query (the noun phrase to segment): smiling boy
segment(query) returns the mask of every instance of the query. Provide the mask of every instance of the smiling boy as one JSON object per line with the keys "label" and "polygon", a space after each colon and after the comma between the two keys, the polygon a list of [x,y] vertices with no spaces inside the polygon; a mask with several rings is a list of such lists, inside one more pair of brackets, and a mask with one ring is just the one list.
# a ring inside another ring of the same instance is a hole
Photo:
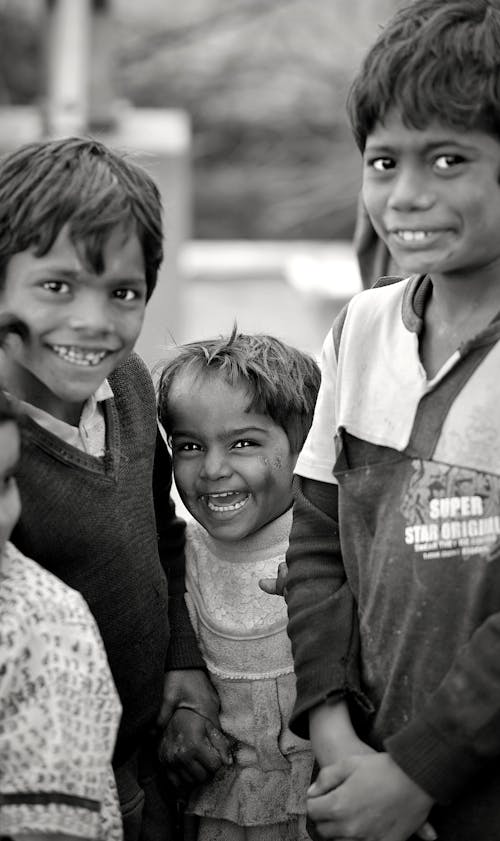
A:
{"label": "smiling boy", "polygon": [[[183,695],[181,687],[194,686],[195,691],[184,695],[184,702],[209,716],[217,707],[184,606],[184,524],[176,516],[170,497],[171,461],[157,428],[155,392],[146,366],[133,351],[162,258],[162,228],[160,195],[152,179],[131,161],[91,139],[70,138],[30,144],[0,160],[0,308],[22,318],[30,335],[14,347],[5,362],[8,391],[21,401],[23,447],[18,479],[23,511],[11,538],[16,547],[84,595],[99,626],[124,711],[114,754],[114,767],[121,803],[125,841],[169,839],[169,804],[157,795],[156,741],[151,737],[162,703],[174,704],[164,677],[168,654],[175,681],[174,695]],[[170,629],[166,606],[169,595],[172,621]]]}
{"label": "smiling boy", "polygon": [[441,841],[492,841],[499,827],[500,687],[499,659],[500,605],[500,377],[500,91],[499,87],[500,5],[486,0],[417,0],[391,18],[372,47],[350,92],[349,111],[356,140],[363,155],[363,200],[374,227],[407,277],[355,295],[324,342],[321,387],[312,429],[296,464],[298,490],[289,550],[287,594],[298,694],[291,727],[299,734],[309,735],[322,771],[309,792],[309,813],[322,837],[401,841],[414,834],[428,817]]}

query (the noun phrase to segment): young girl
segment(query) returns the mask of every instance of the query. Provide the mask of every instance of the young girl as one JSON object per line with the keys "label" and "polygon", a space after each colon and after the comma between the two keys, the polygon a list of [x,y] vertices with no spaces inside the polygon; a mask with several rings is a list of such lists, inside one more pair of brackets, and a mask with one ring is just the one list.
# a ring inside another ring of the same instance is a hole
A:
{"label": "young girl", "polygon": [[310,426],[319,383],[319,369],[310,357],[270,336],[232,333],[231,337],[184,345],[163,371],[159,385],[159,416],[171,443],[176,484],[183,503],[196,521],[189,523],[186,553],[186,600],[207,666],[221,701],[220,722],[225,735],[232,742],[233,762],[220,768],[213,780],[193,791],[187,811],[200,816],[198,841],[237,841],[242,838],[273,841],[305,839],[305,793],[311,779],[312,759],[308,743],[292,735],[287,726],[295,695],[292,655],[286,629],[287,618],[285,601],[259,590],[259,580],[276,577],[278,566],[284,560],[291,523],[292,475],[296,458]]}
{"label": "young girl", "polygon": [[[18,841],[88,839],[115,841],[122,839],[121,822],[111,766],[111,759],[121,710],[102,643],[92,616],[82,597],[40,566],[20,553],[8,540],[22,509],[14,475],[20,454],[20,435],[15,407],[0,390],[0,836]],[[14,327],[16,332],[23,332],[5,320],[0,326],[0,339]]]}

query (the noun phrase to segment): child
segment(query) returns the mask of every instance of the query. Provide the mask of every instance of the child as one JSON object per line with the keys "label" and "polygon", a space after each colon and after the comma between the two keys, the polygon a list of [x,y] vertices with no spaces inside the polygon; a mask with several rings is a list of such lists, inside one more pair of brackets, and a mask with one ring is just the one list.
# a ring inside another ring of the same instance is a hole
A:
{"label": "child", "polygon": [[277,841],[309,838],[305,831],[305,792],[310,779],[312,760],[308,744],[292,735],[286,726],[296,694],[290,643],[286,633],[286,604],[259,589],[259,580],[273,578],[284,558],[291,521],[293,466],[310,424],[319,385],[319,369],[312,358],[270,336],[238,334],[235,329],[230,337],[186,344],[164,369],[159,382],[159,416],[172,445],[175,481],[182,501],[196,522],[189,523],[186,553],[186,600],[213,683],[221,699],[220,726],[233,745],[233,765],[222,767],[211,782],[193,792],[188,811],[201,816],[198,841],[252,839]]}
{"label": "child", "polygon": [[428,815],[440,841],[491,841],[498,837],[500,822],[500,425],[499,421],[500,307],[500,5],[486,0],[419,0],[393,16],[368,54],[349,98],[350,116],[363,158],[363,199],[374,226],[407,279],[355,295],[326,338],[322,358],[322,382],[312,429],[297,463],[298,491],[288,557],[287,595],[297,677],[297,701],[292,722],[294,732],[310,738],[322,771],[309,792],[308,811],[322,837],[401,841],[414,833]]}
{"label": "child", "polygon": [[[169,838],[169,805],[158,796],[155,738],[151,737],[163,700],[162,723],[177,702],[216,718],[217,702],[208,681],[184,605],[184,524],[176,517],[170,497],[170,457],[157,431],[155,393],[148,370],[132,350],[142,325],[146,303],[153,292],[162,255],[161,199],[152,179],[135,164],[91,139],[69,138],[30,144],[0,160],[0,309],[9,310],[27,323],[30,337],[7,363],[7,388],[22,403],[22,448],[18,477],[23,509],[11,539],[17,548],[84,595],[97,622],[124,710],[113,761],[120,797],[126,841]],[[171,637],[168,660],[169,633],[166,570],[169,574]],[[165,667],[174,668],[171,685],[163,680]],[[200,744],[201,753],[212,750]]]}
{"label": "child", "polygon": [[[20,453],[20,434],[17,415],[12,405],[0,390],[0,646],[1,650],[0,693],[0,835],[14,838],[49,838],[56,834],[58,839],[88,838],[120,841],[122,834],[118,803],[111,766],[111,758],[120,716],[120,705],[112,680],[103,646],[94,621],[83,598],[37,564],[24,556],[8,540],[21,510],[15,475]],[[2,322],[0,330],[19,328]]]}

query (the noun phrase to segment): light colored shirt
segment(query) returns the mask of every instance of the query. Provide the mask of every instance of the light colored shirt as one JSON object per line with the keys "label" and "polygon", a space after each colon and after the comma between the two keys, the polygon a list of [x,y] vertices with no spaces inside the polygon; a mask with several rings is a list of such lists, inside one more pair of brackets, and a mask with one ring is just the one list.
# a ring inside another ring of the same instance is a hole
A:
{"label": "light colored shirt", "polygon": [[105,452],[106,425],[102,402],[113,397],[113,392],[108,380],[105,380],[92,396],[88,399],[84,405],[78,426],[71,425],[34,405],[24,401],[20,402],[21,408],[40,426],[67,443],[95,457],[103,457]]}

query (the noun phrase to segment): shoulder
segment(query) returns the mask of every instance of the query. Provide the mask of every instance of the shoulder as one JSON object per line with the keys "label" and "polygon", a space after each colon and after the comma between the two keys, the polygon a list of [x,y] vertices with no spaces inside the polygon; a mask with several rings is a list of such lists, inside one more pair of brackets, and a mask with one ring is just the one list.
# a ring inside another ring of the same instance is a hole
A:
{"label": "shoulder", "polygon": [[15,636],[18,641],[31,637],[36,640],[43,628],[50,626],[63,629],[70,626],[88,630],[93,637],[97,632],[95,621],[83,596],[33,560],[23,555],[10,541],[6,546],[2,562],[2,576],[0,590],[0,602],[2,609],[0,620],[0,634],[8,631],[11,639]]}
{"label": "shoulder", "polygon": [[332,330],[333,343],[337,356],[342,337],[348,332],[356,331],[356,335],[365,342],[371,331],[377,331],[381,329],[399,329],[404,323],[404,311],[410,306],[415,287],[419,280],[418,276],[410,276],[405,278],[397,277],[381,277],[374,286],[356,294],[347,304],[334,322]]}
{"label": "shoulder", "polygon": [[151,375],[147,366],[140,356],[134,352],[122,363],[113,371],[109,378],[110,383],[114,393],[124,388],[143,387],[154,394],[154,388]]}

